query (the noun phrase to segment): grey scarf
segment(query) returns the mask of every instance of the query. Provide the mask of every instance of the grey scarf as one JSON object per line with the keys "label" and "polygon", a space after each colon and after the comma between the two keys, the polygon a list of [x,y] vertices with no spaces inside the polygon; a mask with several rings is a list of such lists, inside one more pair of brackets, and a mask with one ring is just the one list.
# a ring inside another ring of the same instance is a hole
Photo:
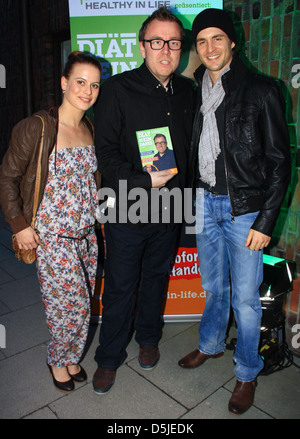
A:
{"label": "grey scarf", "polygon": [[199,143],[199,165],[200,177],[202,181],[208,184],[212,187],[216,185],[215,162],[220,152],[220,141],[215,112],[223,100],[225,95],[221,79],[222,75],[228,71],[231,67],[227,66],[221,73],[213,87],[207,68],[203,76],[202,91],[202,101],[203,103],[200,109],[203,116],[203,127]]}

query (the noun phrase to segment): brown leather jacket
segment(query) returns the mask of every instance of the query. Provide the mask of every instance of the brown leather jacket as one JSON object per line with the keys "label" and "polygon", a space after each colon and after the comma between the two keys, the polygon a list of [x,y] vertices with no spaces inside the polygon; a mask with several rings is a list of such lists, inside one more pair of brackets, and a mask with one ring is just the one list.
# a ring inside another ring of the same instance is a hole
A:
{"label": "brown leather jacket", "polygon": [[[42,129],[42,120],[34,115],[22,120],[13,128],[9,148],[4,156],[0,170],[0,205],[6,221],[10,224],[13,233],[16,233],[30,226],[33,212],[33,203],[38,156]],[[48,176],[48,167],[49,157],[56,144],[58,125],[58,108],[52,108],[47,111],[43,110],[36,113],[44,118],[45,126],[43,149],[41,160],[41,181],[38,204],[39,205],[42,199]],[[93,128],[89,118],[85,115],[83,121],[93,134]]]}

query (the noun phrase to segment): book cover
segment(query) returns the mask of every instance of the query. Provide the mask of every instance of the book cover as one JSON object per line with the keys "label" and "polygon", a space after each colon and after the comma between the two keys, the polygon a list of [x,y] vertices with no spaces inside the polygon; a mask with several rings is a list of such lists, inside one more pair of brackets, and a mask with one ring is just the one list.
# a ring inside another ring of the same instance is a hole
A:
{"label": "book cover", "polygon": [[178,173],[173,147],[170,134],[169,126],[139,131],[136,132],[138,145],[140,153],[143,170],[146,172],[152,172],[165,170],[169,170],[174,174]]}

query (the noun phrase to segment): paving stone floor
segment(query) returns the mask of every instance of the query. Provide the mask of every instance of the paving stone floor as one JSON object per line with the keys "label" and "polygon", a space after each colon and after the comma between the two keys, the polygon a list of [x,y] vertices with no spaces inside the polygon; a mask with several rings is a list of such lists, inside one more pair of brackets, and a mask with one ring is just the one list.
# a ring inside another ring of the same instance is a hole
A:
{"label": "paving stone floor", "polygon": [[[204,419],[300,419],[300,370],[295,365],[267,376],[259,376],[254,405],[244,415],[237,417],[228,412],[227,405],[235,384],[232,359],[232,351],[226,350],[225,355],[218,359],[208,361],[200,368],[193,370],[184,370],[177,366],[177,361],[197,346],[198,334],[198,322],[171,322],[165,323],[163,336],[159,346],[162,357],[153,371],[143,371],[137,362],[138,346],[133,339],[129,345],[127,361],[118,369],[116,382],[110,393],[104,396],[97,395],[93,392],[92,379],[95,370],[94,353],[98,343],[100,324],[94,324],[91,328],[88,349],[82,363],[88,374],[88,383],[77,385],[75,391],[68,395],[58,392],[54,387],[46,365],[46,349],[49,337],[34,264],[30,266],[16,260],[11,248],[11,233],[0,212],[0,324],[6,335],[6,347],[0,350],[0,419],[98,419],[116,423],[126,420],[148,420],[151,424],[156,420],[175,423],[188,421],[194,425]],[[300,358],[294,357],[295,363],[300,367]]]}

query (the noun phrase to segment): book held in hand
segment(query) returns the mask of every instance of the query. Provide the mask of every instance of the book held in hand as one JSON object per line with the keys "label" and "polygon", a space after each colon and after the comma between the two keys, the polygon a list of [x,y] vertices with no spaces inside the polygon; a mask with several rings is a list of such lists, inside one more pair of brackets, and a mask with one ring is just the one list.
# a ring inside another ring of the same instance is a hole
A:
{"label": "book held in hand", "polygon": [[146,172],[151,172],[169,170],[174,174],[178,173],[178,171],[176,163],[169,128],[169,126],[139,131],[136,132],[138,145],[140,153],[143,170]]}

